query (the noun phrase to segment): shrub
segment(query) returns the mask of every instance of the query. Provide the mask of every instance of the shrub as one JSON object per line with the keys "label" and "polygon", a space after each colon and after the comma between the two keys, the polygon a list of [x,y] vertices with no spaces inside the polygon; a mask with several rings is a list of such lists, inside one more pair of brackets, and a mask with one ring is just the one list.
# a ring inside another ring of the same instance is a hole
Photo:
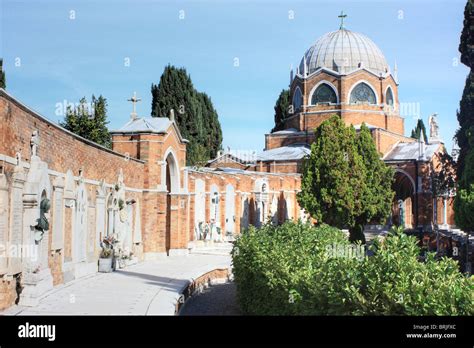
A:
{"label": "shrub", "polygon": [[352,246],[342,231],[326,225],[314,227],[309,224],[288,222],[280,226],[265,225],[259,230],[252,227],[236,240],[232,254],[235,280],[237,287],[238,301],[244,313],[254,315],[470,315],[474,314],[473,301],[473,280],[461,274],[455,261],[449,259],[435,260],[433,255],[429,255],[425,263],[418,261],[419,249],[414,238],[395,230],[380,242],[375,242],[372,248],[375,255],[368,257],[338,257],[333,252],[335,246],[348,251]]}

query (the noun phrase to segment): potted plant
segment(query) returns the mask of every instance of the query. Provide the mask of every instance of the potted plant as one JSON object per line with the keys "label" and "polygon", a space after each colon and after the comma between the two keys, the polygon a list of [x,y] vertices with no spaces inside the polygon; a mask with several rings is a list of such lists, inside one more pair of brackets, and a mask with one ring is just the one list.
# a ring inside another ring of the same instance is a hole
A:
{"label": "potted plant", "polygon": [[101,247],[102,249],[99,258],[99,267],[98,271],[105,273],[113,272],[115,269],[115,258],[114,245],[116,242],[114,235],[105,237],[101,243]]}

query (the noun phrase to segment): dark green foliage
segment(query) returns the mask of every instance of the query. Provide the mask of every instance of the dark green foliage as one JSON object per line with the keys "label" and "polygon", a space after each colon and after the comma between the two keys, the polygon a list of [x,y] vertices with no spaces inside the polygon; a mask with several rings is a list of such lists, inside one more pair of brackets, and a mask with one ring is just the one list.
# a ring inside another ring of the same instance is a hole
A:
{"label": "dark green foliage", "polygon": [[236,240],[232,253],[234,273],[239,303],[243,313],[253,315],[474,315],[473,298],[473,278],[466,278],[459,272],[457,262],[446,258],[437,262],[430,253],[425,263],[417,261],[420,251],[416,239],[394,229],[383,242],[375,242],[372,248],[375,256],[365,257],[363,253],[349,253],[355,250],[341,231],[326,225],[315,227],[308,224],[288,222],[280,226],[266,225],[259,229],[252,227]]}
{"label": "dark green foliage", "polygon": [[365,175],[363,161],[357,150],[356,135],[354,128],[347,128],[339,117],[335,116],[320,125],[315,131],[315,140],[311,147],[311,152],[308,158],[304,161],[301,191],[298,195],[298,200],[301,206],[317,221],[338,227],[353,226],[355,222],[355,217],[362,213],[361,194],[365,189],[364,179]]}
{"label": "dark green foliage", "polygon": [[457,174],[460,178],[464,169],[466,155],[472,148],[469,139],[474,137],[474,73],[471,71],[468,76],[460,103],[460,107],[457,113],[457,118],[460,126],[456,132],[455,137],[459,147],[460,148],[458,160],[458,167]]}
{"label": "dark green foliage", "polygon": [[443,197],[449,195],[451,190],[455,189],[456,185],[456,163],[452,157],[448,154],[446,150],[443,145],[443,151],[436,153],[437,164],[435,168],[433,167],[431,171],[432,175],[431,179],[432,181],[432,192],[435,197]]}
{"label": "dark green foliage", "polygon": [[5,89],[6,87],[5,73],[3,69],[3,60],[4,59],[0,58],[0,88],[1,88]]}
{"label": "dark green foliage", "polygon": [[455,221],[457,226],[467,231],[474,231],[474,150],[470,149],[465,159],[465,167],[461,177],[458,183],[458,188],[454,203],[455,215]]}
{"label": "dark green foliage", "polygon": [[467,66],[471,68],[466,80],[465,86],[460,104],[460,108],[457,114],[458,121],[460,126],[456,133],[456,139],[460,149],[457,167],[458,188],[454,206],[456,223],[459,227],[469,231],[474,230],[474,219],[472,216],[474,205],[474,73],[472,69],[474,66],[474,5],[472,0],[469,0],[466,5],[464,15],[464,25],[461,37],[459,48],[461,55],[461,61]]}
{"label": "dark green foliage", "polygon": [[467,66],[472,68],[474,64],[474,17],[474,3],[472,0],[468,0],[465,7],[464,16],[463,29],[461,35],[459,47],[459,51],[461,54],[461,62]]}
{"label": "dark green foliage", "polygon": [[427,141],[428,140],[427,135],[426,128],[422,119],[418,119],[416,126],[412,131],[411,134],[411,138],[418,139],[420,139],[421,135],[422,133],[425,141]]}
{"label": "dark green foliage", "polygon": [[78,106],[73,108],[69,107],[68,106],[64,122],[60,122],[60,125],[66,129],[82,137],[109,148],[111,147],[111,137],[107,127],[107,99],[100,95],[97,99],[93,94],[90,106],[85,97],[81,99]]}
{"label": "dark green foliage", "polygon": [[342,228],[349,227],[352,241],[359,240],[364,244],[363,225],[372,221],[376,222],[384,219],[389,215],[393,193],[391,187],[393,173],[383,162],[377,152],[369,131],[365,124],[361,129],[361,136],[357,136],[355,130],[352,126],[346,127],[339,116],[335,116],[320,125],[315,132],[315,140],[311,147],[311,155],[304,161],[301,191],[298,195],[299,204],[314,218],[319,222]]}
{"label": "dark green foliage", "polygon": [[151,88],[152,98],[152,108],[151,115],[155,117],[168,117],[171,109],[175,110],[175,118],[178,126],[183,137],[190,141],[187,147],[187,165],[202,165],[211,158],[216,157],[217,153],[221,148],[222,140],[222,132],[217,113],[213,106],[211,99],[207,94],[199,92],[195,89],[190,77],[184,68],[177,68],[168,64],[161,77],[158,85],[152,84]]}
{"label": "dark green foliage", "polygon": [[[376,147],[370,131],[364,122],[361,127],[359,135],[357,138],[357,145],[358,153],[361,155],[365,170],[364,186],[366,190],[362,196],[362,213],[356,219],[358,227],[363,229],[364,225],[370,222],[384,222],[390,212],[394,193],[392,190],[392,185],[394,174],[392,168],[388,166],[381,160],[381,156]],[[356,239],[361,241],[361,238]],[[355,240],[353,237],[351,240]]]}
{"label": "dark green foliage", "polygon": [[275,127],[271,131],[274,132],[284,129],[284,120],[288,117],[289,113],[289,108],[291,104],[290,99],[290,91],[287,89],[283,89],[280,93],[278,98],[274,107],[275,115],[274,114]]}

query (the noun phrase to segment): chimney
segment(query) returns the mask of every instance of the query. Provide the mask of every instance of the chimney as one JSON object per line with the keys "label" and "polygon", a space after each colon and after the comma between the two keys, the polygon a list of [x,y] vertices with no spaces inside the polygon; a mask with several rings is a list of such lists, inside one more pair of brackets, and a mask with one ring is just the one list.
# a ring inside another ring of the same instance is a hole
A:
{"label": "chimney", "polygon": [[175,116],[174,111],[175,110],[171,109],[169,114],[169,118],[171,122],[175,122]]}

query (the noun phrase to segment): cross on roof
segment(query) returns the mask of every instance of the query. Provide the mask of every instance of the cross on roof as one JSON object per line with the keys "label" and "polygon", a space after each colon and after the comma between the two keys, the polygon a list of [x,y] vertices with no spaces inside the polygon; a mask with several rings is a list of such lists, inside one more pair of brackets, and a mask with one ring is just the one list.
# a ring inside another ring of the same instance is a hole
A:
{"label": "cross on roof", "polygon": [[341,11],[341,14],[337,17],[342,19],[341,20],[340,29],[344,29],[344,20],[347,16],[348,15],[343,12],[345,11]]}
{"label": "cross on roof", "polygon": [[131,114],[132,118],[135,119],[137,115],[136,110],[136,103],[142,100],[140,99],[142,98],[137,98],[136,93],[135,91],[133,95],[128,101],[131,101],[133,105],[133,112]]}

